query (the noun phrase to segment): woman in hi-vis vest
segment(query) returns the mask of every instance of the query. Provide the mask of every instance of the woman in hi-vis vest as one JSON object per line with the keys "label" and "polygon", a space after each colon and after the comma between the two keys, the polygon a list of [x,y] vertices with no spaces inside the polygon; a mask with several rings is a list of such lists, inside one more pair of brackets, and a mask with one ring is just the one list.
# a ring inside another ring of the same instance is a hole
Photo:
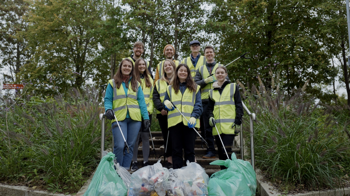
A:
{"label": "woman in hi-vis vest", "polygon": [[[106,117],[112,121],[112,129],[114,141],[114,145],[113,152],[116,156],[116,160],[120,165],[129,170],[133,154],[134,145],[141,126],[141,120],[143,119],[144,128],[148,130],[150,125],[150,122],[143,92],[140,83],[136,79],[134,68],[132,61],[128,59],[123,59],[119,66],[117,71],[112,80],[109,80],[104,100],[104,104],[106,112]],[[120,130],[117,124],[115,118],[117,119],[120,125]],[[129,152],[125,146],[125,141],[129,147]]]}
{"label": "woman in hi-vis vest", "polygon": [[[137,81],[141,84],[142,89],[147,107],[147,108],[148,113],[150,121],[152,118],[153,109],[154,107],[152,98],[153,96],[153,80],[149,72],[146,67],[147,65],[146,61],[141,58],[135,61],[135,73]],[[138,168],[137,160],[138,150],[138,146],[140,139],[142,142],[142,147],[143,159],[142,166],[146,166],[149,165],[148,162],[149,154],[150,150],[149,143],[149,135],[150,137],[149,129],[144,129],[144,125],[141,125],[141,128],[136,141],[134,150],[132,163],[131,167],[131,171],[136,171]]]}
{"label": "woman in hi-vis vest", "polygon": [[[217,81],[213,83],[213,88],[209,92],[209,97],[208,110],[210,118],[209,119],[209,124],[212,128],[212,133],[215,138],[218,149],[219,155],[219,159],[226,160],[227,158],[220,140],[218,133],[218,131],[220,135],[229,157],[231,157],[232,150],[231,149],[235,136],[235,125],[241,125],[243,113],[243,108],[238,86],[236,83],[231,83],[226,80],[227,74],[227,69],[223,66],[218,66],[215,71],[215,76]],[[220,167],[223,169],[224,167]]]}
{"label": "woman in hi-vis vest", "polygon": [[158,80],[155,83],[155,87],[153,93],[153,99],[154,105],[156,109],[157,115],[157,117],[164,141],[164,150],[165,154],[164,155],[167,160],[167,162],[163,164],[164,166],[165,167],[170,168],[172,165],[172,144],[171,139],[167,139],[171,137],[170,136],[168,132],[168,127],[167,118],[168,112],[164,106],[163,104],[168,85],[170,85],[171,82],[173,78],[176,67],[176,64],[171,60],[168,59],[164,61],[164,65],[160,71],[162,73],[162,77]]}
{"label": "woman in hi-vis vest", "polygon": [[170,133],[170,137],[172,141],[172,154],[173,168],[175,169],[183,167],[183,150],[185,161],[195,162],[195,154],[194,149],[195,145],[196,133],[193,129],[194,127],[199,128],[199,118],[202,113],[202,107],[200,91],[200,86],[195,83],[191,75],[191,72],[188,66],[184,64],[180,64],[176,69],[172,84],[168,86],[164,101],[165,108],[168,110],[168,126]]}

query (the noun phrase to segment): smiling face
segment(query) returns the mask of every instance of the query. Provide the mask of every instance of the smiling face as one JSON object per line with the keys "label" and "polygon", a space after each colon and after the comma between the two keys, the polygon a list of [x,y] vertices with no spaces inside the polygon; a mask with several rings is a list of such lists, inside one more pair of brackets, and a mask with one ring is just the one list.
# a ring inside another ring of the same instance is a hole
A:
{"label": "smiling face", "polygon": [[174,51],[172,47],[171,46],[169,46],[167,47],[166,48],[164,52],[167,60],[168,59],[172,59],[172,58],[174,55]]}
{"label": "smiling face", "polygon": [[182,66],[178,69],[178,71],[177,75],[181,82],[182,82],[186,81],[188,74],[186,67]]}
{"label": "smiling face", "polygon": [[133,68],[133,66],[131,62],[127,61],[123,61],[121,68],[121,71],[123,75],[128,76],[129,76]]}
{"label": "smiling face", "polygon": [[206,49],[205,50],[205,54],[204,54],[207,60],[207,62],[211,62],[210,63],[214,61],[215,54],[213,50],[214,49],[208,48]]}
{"label": "smiling face", "polygon": [[218,82],[220,82],[220,83],[224,81],[227,75],[226,71],[222,68],[217,68],[215,72],[215,76]]}
{"label": "smiling face", "polygon": [[164,72],[169,76],[170,74],[171,76],[174,71],[173,67],[170,62],[165,61],[164,64]]}
{"label": "smiling face", "polygon": [[144,60],[141,60],[138,65],[138,69],[140,73],[144,73],[146,69],[146,65]]}
{"label": "smiling face", "polygon": [[201,48],[199,44],[192,44],[190,47],[190,48],[193,54],[194,53],[199,53],[200,49]]}
{"label": "smiling face", "polygon": [[143,54],[144,50],[142,46],[140,45],[136,45],[133,49],[134,54],[136,58],[142,57],[140,56]]}

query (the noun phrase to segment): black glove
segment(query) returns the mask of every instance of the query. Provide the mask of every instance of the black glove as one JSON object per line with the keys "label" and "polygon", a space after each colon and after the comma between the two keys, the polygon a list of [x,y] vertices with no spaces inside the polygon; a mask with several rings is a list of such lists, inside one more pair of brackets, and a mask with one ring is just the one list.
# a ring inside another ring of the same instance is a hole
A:
{"label": "black glove", "polygon": [[242,122],[241,119],[236,118],[234,123],[237,125],[241,125]]}
{"label": "black glove", "polygon": [[150,120],[143,120],[144,130],[145,132],[149,131],[150,125]]}
{"label": "black glove", "polygon": [[114,120],[115,118],[114,113],[112,109],[108,109],[105,114],[106,118],[110,120]]}

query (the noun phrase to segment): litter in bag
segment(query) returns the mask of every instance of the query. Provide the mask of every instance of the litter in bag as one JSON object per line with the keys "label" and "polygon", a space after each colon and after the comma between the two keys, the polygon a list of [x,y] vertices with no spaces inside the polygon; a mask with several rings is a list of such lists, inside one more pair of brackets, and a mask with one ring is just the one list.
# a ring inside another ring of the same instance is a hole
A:
{"label": "litter in bag", "polygon": [[128,188],[130,187],[131,183],[131,174],[123,167],[119,165],[119,163],[115,164],[114,164],[116,168],[116,170],[118,174],[121,178],[127,187]]}
{"label": "litter in bag", "polygon": [[208,195],[208,190],[207,186],[208,186],[209,177],[206,173],[204,169],[198,164],[194,162],[190,162],[188,161],[186,166],[182,168],[173,170],[174,169],[169,169],[169,177],[167,181],[166,186],[167,192],[166,190],[167,195],[182,196],[203,196]]}
{"label": "litter in bag", "polygon": [[219,196],[224,195],[249,196],[255,195],[257,186],[256,177],[255,171],[249,162],[243,160],[237,159],[234,152],[231,156],[232,160],[228,159],[224,161],[225,160],[217,160],[210,163],[210,165],[216,165],[225,166],[228,168],[215,173],[211,176],[209,182],[209,195],[215,195]]}
{"label": "litter in bag", "polygon": [[119,177],[114,168],[114,161],[115,155],[111,152],[102,158],[95,173],[87,191],[85,192],[84,196],[125,196],[127,193],[127,189],[124,183],[120,177]]}
{"label": "litter in bag", "polygon": [[141,168],[135,172],[131,175],[131,184],[128,191],[128,196],[144,196],[148,195],[157,196],[164,196],[165,194],[165,182],[169,175],[169,171],[165,168],[163,168],[159,160],[156,164],[148,166]]}

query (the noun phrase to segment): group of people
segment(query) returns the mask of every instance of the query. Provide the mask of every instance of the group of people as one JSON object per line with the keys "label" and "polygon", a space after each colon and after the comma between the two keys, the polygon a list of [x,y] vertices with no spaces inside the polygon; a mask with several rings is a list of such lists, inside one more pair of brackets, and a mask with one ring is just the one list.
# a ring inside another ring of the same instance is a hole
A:
{"label": "group of people", "polygon": [[[114,141],[113,151],[117,162],[128,170],[134,171],[138,169],[137,157],[138,151],[138,145],[142,140],[143,166],[148,165],[148,159],[150,151],[149,142],[151,120],[154,107],[164,141],[165,156],[167,160],[166,167],[181,168],[187,160],[191,162],[195,162],[195,142],[197,134],[193,129],[200,130],[209,146],[203,158],[215,158],[217,153],[215,149],[215,141],[218,148],[219,159],[226,160],[225,148],[228,153],[232,153],[232,147],[235,135],[235,125],[240,125],[243,114],[243,108],[238,86],[229,80],[226,67],[215,62],[215,54],[213,46],[205,46],[204,51],[204,57],[200,52],[200,42],[196,40],[190,42],[191,55],[180,62],[174,59],[175,49],[170,43],[164,47],[163,53],[165,57],[157,66],[154,81],[149,63],[141,57],[144,51],[144,45],[141,41],[135,43],[133,49],[133,55],[122,60],[113,79],[109,79],[104,101],[106,117],[112,121],[112,129]],[[223,142],[222,146],[219,135]]]}

